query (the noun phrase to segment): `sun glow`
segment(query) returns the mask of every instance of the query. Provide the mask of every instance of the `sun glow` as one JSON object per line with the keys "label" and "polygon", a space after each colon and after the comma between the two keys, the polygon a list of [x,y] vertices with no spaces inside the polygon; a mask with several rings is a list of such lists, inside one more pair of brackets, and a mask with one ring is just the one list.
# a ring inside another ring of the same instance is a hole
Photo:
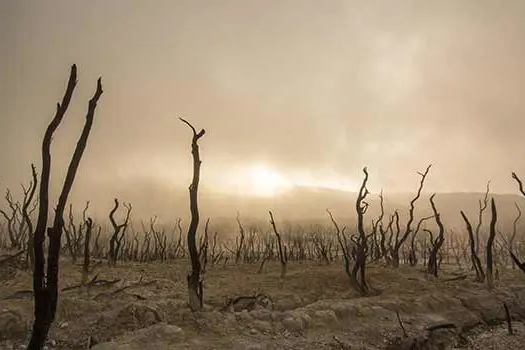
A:
{"label": "sun glow", "polygon": [[259,163],[247,169],[246,179],[248,180],[248,191],[250,194],[262,196],[273,196],[280,193],[293,186],[291,181],[285,178],[282,174],[263,163]]}
{"label": "sun glow", "polygon": [[229,168],[227,173],[232,175],[226,178],[222,178],[220,187],[227,193],[235,192],[240,195],[263,197],[274,197],[285,193],[297,187],[312,188],[321,188],[353,192],[358,190],[357,184],[349,179],[338,174],[328,171],[319,174],[306,171],[294,171],[282,172],[268,164],[263,162],[259,162],[248,165],[238,165]]}

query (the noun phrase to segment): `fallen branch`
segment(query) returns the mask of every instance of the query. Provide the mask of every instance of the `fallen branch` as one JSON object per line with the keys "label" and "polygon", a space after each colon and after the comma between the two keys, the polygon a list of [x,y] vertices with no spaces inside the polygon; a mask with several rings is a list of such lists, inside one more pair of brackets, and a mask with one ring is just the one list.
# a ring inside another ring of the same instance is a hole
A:
{"label": "fallen branch", "polygon": [[253,310],[257,305],[266,306],[267,303],[273,304],[271,299],[268,295],[261,293],[251,296],[240,296],[233,298],[228,299],[225,306],[221,310],[222,312],[227,311],[241,311],[245,309],[249,311]]}
{"label": "fallen branch", "polygon": [[459,276],[458,276],[442,280],[442,282],[448,282],[455,281],[464,280],[469,276],[465,275],[461,275]]}
{"label": "fallen branch", "polygon": [[97,294],[93,299],[94,300],[98,300],[104,297],[113,297],[120,293],[121,293],[128,289],[136,287],[142,287],[146,286],[151,285],[157,282],[157,280],[154,280],[146,282],[142,282],[142,276],[139,281],[136,283],[131,284],[126,286],[124,286],[111,292]]}
{"label": "fallen branch", "polygon": [[511,335],[513,335],[512,322],[510,312],[508,307],[506,303],[504,301],[503,304],[505,311],[506,318],[508,330],[508,334]]}
{"label": "fallen branch", "polygon": [[396,311],[396,316],[399,324],[403,332],[403,335],[406,339],[408,336],[408,334],[404,326],[400,317],[399,311],[397,309]]}
{"label": "fallen branch", "polygon": [[98,277],[98,273],[91,281],[85,284],[78,284],[71,286],[63,288],[61,291],[68,291],[83,287],[84,287],[88,288],[96,286],[110,286],[115,284],[121,281],[121,279],[109,280],[99,280]]}

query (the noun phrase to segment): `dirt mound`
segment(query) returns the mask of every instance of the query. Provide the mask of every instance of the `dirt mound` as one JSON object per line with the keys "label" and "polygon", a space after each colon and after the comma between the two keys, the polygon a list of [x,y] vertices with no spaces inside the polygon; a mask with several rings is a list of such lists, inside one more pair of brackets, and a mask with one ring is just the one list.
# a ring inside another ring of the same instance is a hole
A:
{"label": "dirt mound", "polygon": [[155,349],[161,349],[168,343],[173,344],[184,340],[184,331],[179,327],[165,323],[158,323],[118,338],[110,342],[97,344],[90,349],[95,350],[132,350]]}

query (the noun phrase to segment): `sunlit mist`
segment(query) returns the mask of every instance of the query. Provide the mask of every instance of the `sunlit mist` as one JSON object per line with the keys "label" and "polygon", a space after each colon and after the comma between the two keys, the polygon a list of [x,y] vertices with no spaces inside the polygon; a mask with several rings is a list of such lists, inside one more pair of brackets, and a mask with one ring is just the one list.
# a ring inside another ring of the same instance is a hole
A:
{"label": "sunlit mist", "polygon": [[252,195],[266,197],[274,196],[280,194],[292,186],[293,182],[286,178],[281,173],[265,163],[257,163],[240,169],[231,175],[230,182],[229,181],[230,190],[246,195]]}
{"label": "sunlit mist", "polygon": [[[202,170],[201,185],[203,203],[213,194],[277,199],[304,189],[328,189],[356,193],[362,180],[362,168],[367,165],[370,173],[369,189],[375,193],[384,188],[385,193],[414,191],[418,178],[417,171],[434,164],[425,189],[434,192],[481,192],[490,178],[493,192],[514,193],[510,171],[525,175],[525,164],[516,156],[525,152],[525,98],[525,1],[454,0],[344,1],[239,1],[147,1],[103,0],[83,1],[53,0],[53,6],[43,1],[0,1],[0,123],[0,193],[29,179],[30,162],[39,163],[41,138],[62,94],[71,63],[79,65],[79,84],[62,127],[69,131],[57,135],[52,144],[54,169],[65,168],[75,144],[97,76],[103,76],[104,94],[97,109],[93,129],[71,197],[74,202],[88,200],[111,204],[114,195],[138,202],[145,198],[145,209],[174,211],[173,197],[186,198],[192,170],[189,130],[176,117],[182,115],[207,134],[201,141]],[[52,174],[52,188],[60,186],[63,174]]]}

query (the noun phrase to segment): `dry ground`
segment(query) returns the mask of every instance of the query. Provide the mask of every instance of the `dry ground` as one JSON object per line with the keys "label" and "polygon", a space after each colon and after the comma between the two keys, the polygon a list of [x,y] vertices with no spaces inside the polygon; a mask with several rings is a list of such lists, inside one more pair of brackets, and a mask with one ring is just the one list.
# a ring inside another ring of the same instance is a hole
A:
{"label": "dry ground", "polygon": [[[258,265],[224,266],[211,267],[205,277],[205,312],[191,313],[186,305],[187,294],[186,285],[187,262],[180,261],[154,264],[122,264],[112,269],[102,264],[95,271],[99,280],[120,280],[112,285],[94,285],[87,290],[78,288],[61,292],[56,322],[51,332],[47,349],[86,349],[89,342],[95,350],[116,349],[386,349],[402,349],[405,343],[417,338],[423,349],[522,349],[525,342],[525,276],[520,271],[504,270],[491,293],[473,281],[471,276],[464,280],[443,281],[465,273],[452,268],[446,268],[439,280],[428,280],[420,268],[402,267],[397,270],[373,265],[368,270],[372,286],[382,292],[378,297],[360,298],[351,290],[341,265],[290,264],[285,282],[280,287],[279,278],[280,268],[278,264],[268,264],[262,274],[257,273]],[[25,271],[4,268],[0,273],[0,349],[22,349],[27,339],[32,316],[31,275]],[[250,296],[261,292],[269,298],[254,307],[238,304],[235,310],[222,310],[229,297]],[[60,275],[60,288],[77,285],[80,278],[79,268],[63,259]],[[508,303],[513,319],[514,335],[507,335],[503,302]],[[451,328],[431,332],[425,328],[452,322]],[[408,335],[406,339],[395,315],[397,310]],[[139,282],[143,284],[121,289]]]}

